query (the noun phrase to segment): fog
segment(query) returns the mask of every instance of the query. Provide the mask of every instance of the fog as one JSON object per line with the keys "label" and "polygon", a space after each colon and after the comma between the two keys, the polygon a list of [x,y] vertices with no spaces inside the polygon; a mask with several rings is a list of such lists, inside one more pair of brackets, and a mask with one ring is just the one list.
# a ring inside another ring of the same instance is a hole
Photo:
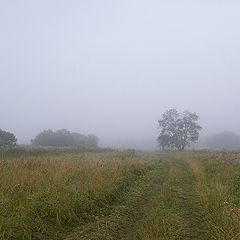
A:
{"label": "fog", "polygon": [[240,2],[231,0],[189,1],[126,0],[116,1],[96,0],[82,1],[66,0],[13,1],[0,1],[0,108],[1,112],[0,128],[15,133],[19,143],[28,143],[38,133],[44,129],[55,129],[64,128],[85,134],[94,134],[98,136],[102,147],[153,149],[157,146],[156,139],[158,135],[157,121],[166,109],[175,108],[180,111],[187,110],[199,113],[202,129],[201,135],[227,130],[240,134],[240,115],[239,111],[240,99],[240,13]]}

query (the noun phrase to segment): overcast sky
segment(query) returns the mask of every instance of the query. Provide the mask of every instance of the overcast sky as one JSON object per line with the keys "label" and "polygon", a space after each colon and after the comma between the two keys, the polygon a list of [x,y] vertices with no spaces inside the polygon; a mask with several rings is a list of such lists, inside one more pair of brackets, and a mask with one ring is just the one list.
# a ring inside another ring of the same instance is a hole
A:
{"label": "overcast sky", "polygon": [[164,0],[108,0],[34,0],[0,0],[0,128],[14,132],[21,143],[28,143],[39,131],[50,128],[55,129],[64,128],[86,134],[91,133],[98,135],[102,146],[156,148],[157,128],[157,121],[165,110],[172,108],[194,111],[200,115],[200,122],[204,129],[203,134],[226,130],[240,131],[240,2],[231,0],[206,1]]}

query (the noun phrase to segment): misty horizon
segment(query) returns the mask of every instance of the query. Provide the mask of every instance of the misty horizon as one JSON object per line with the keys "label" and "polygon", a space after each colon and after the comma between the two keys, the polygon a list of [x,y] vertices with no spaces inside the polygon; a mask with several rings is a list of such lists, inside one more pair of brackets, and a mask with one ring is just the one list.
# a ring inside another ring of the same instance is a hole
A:
{"label": "misty horizon", "polygon": [[240,31],[238,25],[240,21],[239,9],[240,3],[233,1],[203,1],[199,2],[183,1],[100,1],[54,1],[13,1],[0,3],[0,25],[1,29],[0,48],[0,80],[1,92],[0,97],[1,115],[0,128],[14,133],[18,139],[18,143],[28,143],[41,131],[47,129],[55,130],[65,128],[73,132],[98,135],[102,147],[153,149],[157,148],[158,121],[167,109],[175,108],[181,111],[187,110],[197,113],[200,117],[199,123],[202,127],[200,139],[216,132],[230,131],[240,134],[240,115],[237,110],[240,102],[240,73],[239,69],[240,59]]}

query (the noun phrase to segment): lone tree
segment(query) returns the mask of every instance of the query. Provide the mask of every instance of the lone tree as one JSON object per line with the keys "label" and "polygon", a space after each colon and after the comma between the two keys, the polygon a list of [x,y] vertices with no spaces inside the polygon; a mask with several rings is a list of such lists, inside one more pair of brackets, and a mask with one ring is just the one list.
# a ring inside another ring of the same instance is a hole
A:
{"label": "lone tree", "polygon": [[176,109],[169,109],[162,115],[162,119],[158,121],[159,124],[160,134],[157,140],[159,145],[162,149],[166,148],[170,148],[174,149],[175,148],[179,150],[184,150],[186,146],[190,146],[191,143],[196,143],[199,137],[199,131],[203,128],[197,124],[199,117],[196,113],[192,113],[188,111],[184,111],[183,113],[179,113]]}
{"label": "lone tree", "polygon": [[0,129],[0,146],[15,146],[17,141],[17,140],[15,136],[15,135],[9,132],[4,131]]}

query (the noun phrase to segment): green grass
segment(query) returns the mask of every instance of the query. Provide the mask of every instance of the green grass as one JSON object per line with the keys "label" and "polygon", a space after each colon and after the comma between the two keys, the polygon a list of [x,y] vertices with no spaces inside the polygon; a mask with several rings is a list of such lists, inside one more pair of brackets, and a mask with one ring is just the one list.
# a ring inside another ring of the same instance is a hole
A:
{"label": "green grass", "polygon": [[23,239],[63,239],[67,240],[86,239],[128,239],[132,240],[163,239],[169,240],[174,239],[225,239],[233,240],[240,239],[240,165],[238,161],[240,154],[236,152],[193,152],[160,154],[156,152],[146,153],[148,152],[95,150],[90,151],[77,149],[58,150],[33,150],[29,151],[19,150],[0,150],[0,239],[8,240]]}

